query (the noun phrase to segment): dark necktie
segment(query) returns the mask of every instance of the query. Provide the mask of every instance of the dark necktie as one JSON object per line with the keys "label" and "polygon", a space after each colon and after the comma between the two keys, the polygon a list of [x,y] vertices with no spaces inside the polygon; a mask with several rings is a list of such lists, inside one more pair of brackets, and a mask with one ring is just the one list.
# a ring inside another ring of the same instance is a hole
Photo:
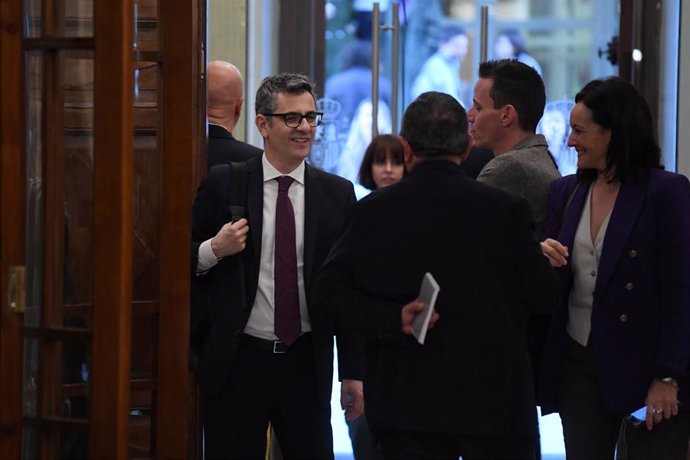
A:
{"label": "dark necktie", "polygon": [[295,228],[295,219],[292,205],[288,195],[288,190],[293,180],[290,176],[282,176],[277,178],[279,188],[276,206],[274,275],[275,301],[274,326],[277,337],[288,346],[293,344],[299,336],[301,329],[299,303]]}

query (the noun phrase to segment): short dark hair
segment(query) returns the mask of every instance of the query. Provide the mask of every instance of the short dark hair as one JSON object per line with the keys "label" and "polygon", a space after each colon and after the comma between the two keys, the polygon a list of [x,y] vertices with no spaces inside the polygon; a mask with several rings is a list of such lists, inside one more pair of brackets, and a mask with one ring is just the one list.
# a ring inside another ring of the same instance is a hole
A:
{"label": "short dark hair", "polygon": [[264,78],[257,91],[255,102],[255,114],[269,113],[273,113],[278,105],[278,94],[283,93],[298,95],[308,91],[316,102],[315,87],[315,83],[306,76],[301,74],[282,73],[277,75]]}
{"label": "short dark hair", "polygon": [[377,186],[373,178],[372,171],[372,167],[374,162],[380,159],[384,160],[388,157],[397,164],[404,164],[404,151],[402,143],[399,137],[388,134],[384,134],[375,136],[365,151],[358,175],[359,183],[363,186],[370,190],[376,190]]}
{"label": "short dark hair", "polygon": [[479,78],[492,79],[492,87],[490,93],[495,110],[509,104],[514,106],[518,114],[520,128],[525,131],[534,132],[539,121],[542,117],[546,100],[545,87],[542,78],[534,68],[515,59],[504,59],[500,60],[491,60],[481,63],[479,69]]}
{"label": "short dark hair", "polygon": [[410,146],[415,155],[430,158],[451,155],[461,155],[465,153],[469,143],[468,124],[466,111],[456,99],[448,94],[433,91],[423,93],[408,106],[403,115],[401,134]]}
{"label": "short dark hair", "polygon": [[650,109],[644,98],[630,82],[618,77],[602,78],[588,82],[575,97],[575,103],[581,103],[591,111],[594,123],[611,132],[606,158],[606,171],[613,174],[612,178],[625,182],[638,178],[649,169],[660,168],[660,149]]}

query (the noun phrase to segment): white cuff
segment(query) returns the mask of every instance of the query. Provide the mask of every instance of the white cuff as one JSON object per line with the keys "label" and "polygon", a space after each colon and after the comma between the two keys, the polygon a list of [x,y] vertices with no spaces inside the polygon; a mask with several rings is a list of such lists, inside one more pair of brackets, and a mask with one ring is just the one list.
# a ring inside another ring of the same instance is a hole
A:
{"label": "white cuff", "polygon": [[203,242],[200,246],[198,252],[198,258],[196,272],[197,274],[201,274],[206,272],[216,265],[220,259],[216,257],[212,250],[211,245],[211,239],[210,239]]}

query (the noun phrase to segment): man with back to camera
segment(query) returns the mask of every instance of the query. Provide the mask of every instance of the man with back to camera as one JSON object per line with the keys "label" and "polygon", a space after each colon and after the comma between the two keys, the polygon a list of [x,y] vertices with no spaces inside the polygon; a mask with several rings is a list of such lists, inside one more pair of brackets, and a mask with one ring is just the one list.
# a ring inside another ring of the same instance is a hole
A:
{"label": "man with back to camera", "polygon": [[243,95],[242,77],[238,68],[232,64],[224,61],[216,60],[210,62],[207,67],[207,112],[208,122],[207,161],[208,169],[215,165],[224,163],[245,161],[251,158],[261,156],[262,150],[252,145],[233,138],[232,132],[240,118],[244,100]]}
{"label": "man with back to camera", "polygon": [[[228,210],[231,175],[229,165],[214,166],[201,184],[193,208],[192,255],[192,278],[209,302],[209,330],[201,347],[197,376],[201,388],[206,458],[263,458],[266,447],[266,430],[270,420],[285,459],[334,458],[330,417],[334,325],[322,312],[313,308],[310,296],[312,279],[325,258],[345,217],[346,210],[355,200],[352,183],[311,167],[305,163],[322,114],[315,111],[314,84],[304,75],[282,74],[264,79],[256,95],[256,125],[264,141],[264,155],[247,161],[247,216],[233,223]],[[355,417],[363,411],[361,364],[338,335],[339,365],[343,399],[352,399],[345,416]],[[246,285],[240,284],[242,266]]]}
{"label": "man with back to camera", "polygon": [[530,203],[532,215],[535,221],[535,236],[540,241],[542,237],[544,220],[547,214],[547,206],[550,184],[555,179],[561,177],[544,136],[535,134],[536,127],[543,114],[546,96],[543,80],[533,68],[514,59],[482,62],[479,68],[479,79],[475,87],[472,105],[467,114],[471,125],[470,132],[477,147],[493,150],[495,158],[486,164],[477,178],[478,181],[496,185],[521,195]]}
{"label": "man with back to camera", "polygon": [[[342,231],[317,278],[313,293],[316,306],[331,315],[339,326],[357,328],[366,336],[365,360],[366,416],[375,435],[381,440],[384,458],[403,459],[434,458],[533,458],[537,441],[537,419],[529,362],[520,320],[525,310],[547,310],[558,298],[559,282],[534,237],[528,202],[517,195],[472,180],[458,166],[471,147],[466,114],[459,102],[448,94],[432,92],[423,94],[404,111],[401,133],[409,175],[402,181],[384,188],[360,200],[352,209]],[[416,300],[424,273],[430,272],[441,286],[435,306],[439,316],[422,346],[411,335],[411,322],[424,306]]]}

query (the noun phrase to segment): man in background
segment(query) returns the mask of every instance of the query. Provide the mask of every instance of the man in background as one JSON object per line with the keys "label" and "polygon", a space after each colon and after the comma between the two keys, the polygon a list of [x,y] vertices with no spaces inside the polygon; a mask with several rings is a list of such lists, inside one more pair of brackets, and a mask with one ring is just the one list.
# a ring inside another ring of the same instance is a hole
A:
{"label": "man in background", "polygon": [[[543,239],[543,225],[548,212],[548,199],[551,182],[561,176],[544,136],[535,133],[536,127],[543,114],[546,98],[543,80],[534,68],[515,59],[488,61],[480,64],[478,81],[475,88],[472,106],[468,112],[468,118],[471,124],[470,131],[476,145],[493,151],[495,157],[485,165],[477,178],[478,181],[498,186],[521,195],[529,202],[532,218],[535,222],[534,235],[539,242]],[[551,316],[551,309],[526,317],[524,324],[535,384],[539,381],[540,368]]]}
{"label": "man in background", "polygon": [[484,166],[476,180],[504,188],[525,197],[530,204],[532,216],[536,224],[535,237],[541,242],[544,220],[547,214],[548,196],[551,182],[561,176],[543,135],[535,134],[536,127],[543,114],[546,98],[543,80],[533,68],[514,59],[482,62],[479,68],[479,79],[475,87],[473,103],[468,112],[468,119],[471,124],[470,132],[477,147],[493,150],[494,158]]}
{"label": "man in background", "polygon": [[447,25],[441,31],[438,48],[436,52],[426,60],[410,89],[410,94],[412,99],[427,91],[436,91],[449,94],[458,100],[466,108],[471,96],[471,87],[462,84],[460,76],[460,66],[468,50],[468,37],[464,29],[455,25]]}
{"label": "man in background", "polygon": [[243,94],[242,76],[238,68],[232,64],[224,61],[217,60],[209,63],[207,69],[207,108],[208,124],[207,159],[208,169],[215,165],[233,162],[241,162],[261,155],[262,150],[258,148],[234,138],[232,132],[240,117],[244,101]]}

